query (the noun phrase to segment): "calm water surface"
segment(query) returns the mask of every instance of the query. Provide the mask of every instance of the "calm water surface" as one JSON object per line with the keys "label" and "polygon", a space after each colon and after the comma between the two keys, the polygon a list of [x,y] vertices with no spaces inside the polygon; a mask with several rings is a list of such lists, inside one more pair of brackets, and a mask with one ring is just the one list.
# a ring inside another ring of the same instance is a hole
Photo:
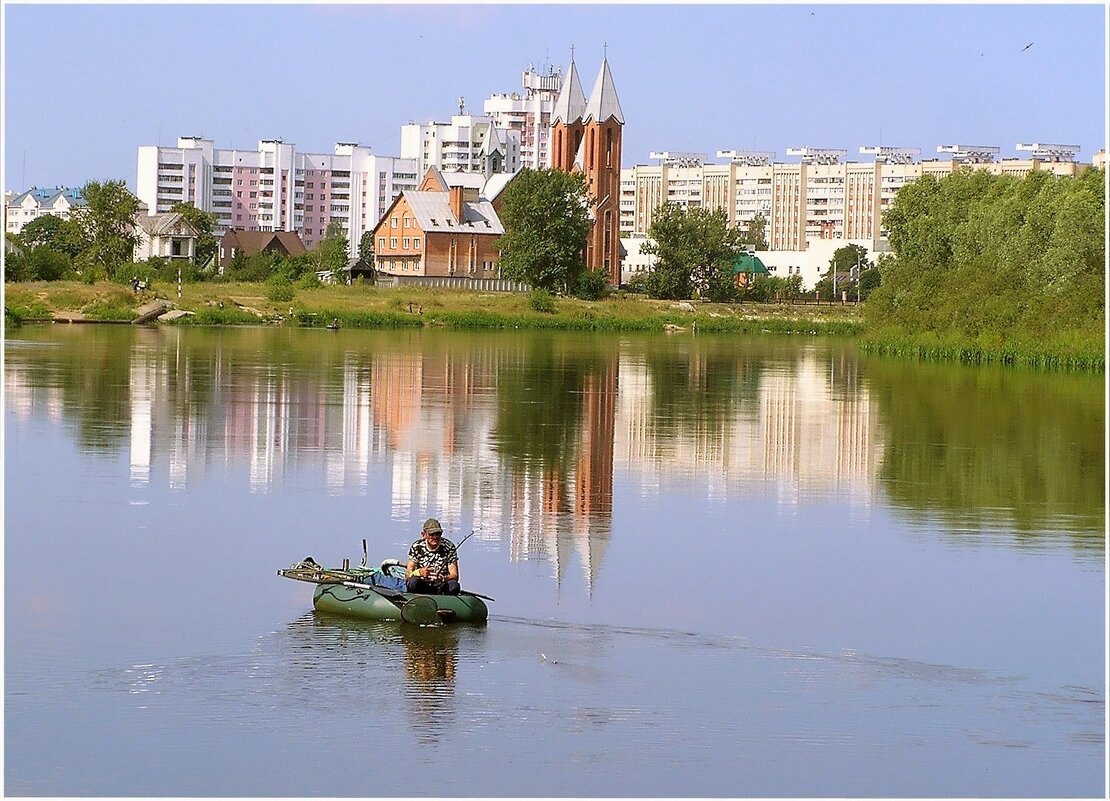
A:
{"label": "calm water surface", "polygon": [[[803,338],[183,329],[57,326],[21,329],[5,342],[5,792],[10,795],[382,796],[1102,796],[1104,791],[1104,379],[866,359],[847,344]],[[497,597],[488,626],[427,629],[334,619],[311,612],[311,587],[274,575],[309,554],[327,565],[360,558],[365,537],[373,560],[402,556],[426,516],[439,516],[455,542],[474,531],[460,553],[464,587]]]}

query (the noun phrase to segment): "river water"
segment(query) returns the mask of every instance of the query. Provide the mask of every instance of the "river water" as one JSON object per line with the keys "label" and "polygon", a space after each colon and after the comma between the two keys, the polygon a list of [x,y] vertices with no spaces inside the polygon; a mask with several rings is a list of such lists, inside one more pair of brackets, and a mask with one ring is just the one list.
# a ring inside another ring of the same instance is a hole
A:
{"label": "river water", "polygon": [[[157,328],[54,326],[21,328],[5,341],[5,792],[9,795],[342,796],[1103,796],[1105,785],[1104,377],[909,363],[864,357],[849,343],[811,338]],[[322,564],[357,563],[366,537],[372,561],[403,556],[426,516],[437,516],[460,548],[463,587],[495,597],[488,625],[427,628],[334,619],[311,612],[312,587],[274,574],[309,554]]]}

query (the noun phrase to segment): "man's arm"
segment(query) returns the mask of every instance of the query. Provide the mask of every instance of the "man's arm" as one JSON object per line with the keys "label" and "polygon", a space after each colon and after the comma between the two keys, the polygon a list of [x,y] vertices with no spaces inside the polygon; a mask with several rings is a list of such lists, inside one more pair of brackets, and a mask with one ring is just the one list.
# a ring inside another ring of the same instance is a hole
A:
{"label": "man's arm", "polygon": [[406,566],[406,579],[414,576],[419,574],[416,562],[414,559],[410,558]]}
{"label": "man's arm", "polygon": [[448,566],[446,579],[451,580],[458,581],[459,579],[458,565],[457,561],[453,561]]}

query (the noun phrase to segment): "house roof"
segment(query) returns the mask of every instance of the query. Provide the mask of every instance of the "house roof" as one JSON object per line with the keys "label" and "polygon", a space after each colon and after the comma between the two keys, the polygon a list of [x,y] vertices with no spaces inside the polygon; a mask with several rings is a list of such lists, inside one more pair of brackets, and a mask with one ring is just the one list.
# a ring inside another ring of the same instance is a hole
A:
{"label": "house roof", "polygon": [[306,252],[306,248],[296,232],[288,231],[248,231],[236,229],[231,229],[224,235],[225,239],[229,238],[233,247],[237,247],[246,256],[251,256],[272,246],[275,242],[283,246],[287,253],[292,256],[299,255]]}
{"label": "house roof", "polygon": [[482,173],[460,172],[445,172],[441,173],[441,177],[445,185],[445,189],[451,187],[462,187],[465,189],[470,189],[480,192],[483,186],[487,182],[485,177]]}
{"label": "house roof", "polygon": [[509,174],[505,173],[495,173],[489,177],[481,191],[481,199],[493,202],[518,173]]}
{"label": "house roof", "polygon": [[500,235],[504,233],[503,227],[489,200],[481,200],[477,202],[463,202],[463,217],[461,221],[456,219],[450,203],[450,194],[445,192],[419,192],[405,191],[403,195],[413,213],[418,225],[426,233],[474,233]]}
{"label": "house roof", "polygon": [[182,214],[175,212],[168,212],[150,216],[140,215],[136,217],[136,225],[151,236],[175,235],[195,236],[199,233],[193,225],[186,220]]}
{"label": "house roof", "polygon": [[581,119],[586,107],[586,101],[578,75],[575,63],[572,61],[566,78],[561,89],[551,117],[551,125],[560,120],[564,123],[571,123]]}
{"label": "house roof", "polygon": [[759,258],[753,254],[745,253],[741,253],[733,265],[733,274],[745,273],[752,274],[770,274],[769,270]]}
{"label": "house roof", "polygon": [[583,115],[584,120],[592,119],[600,124],[612,117],[620,124],[624,124],[624,119],[608,64],[607,59],[603,62]]}
{"label": "house roof", "polygon": [[71,204],[79,207],[87,204],[79,188],[66,188],[62,187],[50,188],[43,188],[31,187],[30,189],[9,198],[7,205],[15,206],[22,205],[26,199],[31,199],[40,207],[53,206],[61,196]]}

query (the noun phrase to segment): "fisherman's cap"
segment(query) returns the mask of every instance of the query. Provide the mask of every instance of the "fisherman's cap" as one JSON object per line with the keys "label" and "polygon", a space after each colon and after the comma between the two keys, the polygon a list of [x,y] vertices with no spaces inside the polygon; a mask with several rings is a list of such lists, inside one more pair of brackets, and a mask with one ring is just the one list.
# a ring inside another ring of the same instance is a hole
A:
{"label": "fisherman's cap", "polygon": [[431,534],[435,533],[442,534],[443,528],[437,519],[433,518],[429,518],[424,522],[422,530],[424,534]]}

